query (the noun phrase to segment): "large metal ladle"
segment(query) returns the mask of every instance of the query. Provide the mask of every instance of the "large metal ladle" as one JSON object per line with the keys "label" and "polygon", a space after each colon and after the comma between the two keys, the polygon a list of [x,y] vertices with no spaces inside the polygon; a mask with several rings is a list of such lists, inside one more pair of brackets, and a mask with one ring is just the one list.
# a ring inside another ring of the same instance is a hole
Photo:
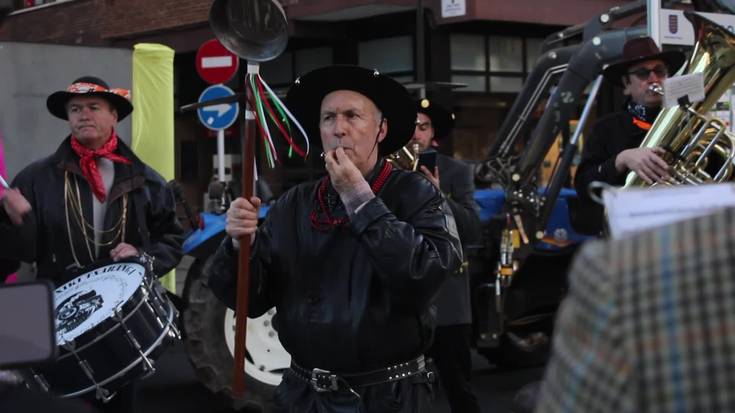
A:
{"label": "large metal ladle", "polygon": [[[248,200],[253,196],[254,178],[254,160],[256,133],[255,115],[250,105],[252,92],[249,88],[248,77],[259,74],[259,63],[274,59],[285,50],[288,38],[286,17],[281,5],[274,0],[215,0],[210,10],[209,20],[211,28],[220,42],[229,50],[248,62],[245,88],[248,98],[245,102],[245,121],[242,129],[242,196]],[[245,375],[244,368],[249,285],[249,269],[251,236],[246,236],[239,239],[239,261],[235,342],[234,351],[233,394],[234,398],[241,398],[245,389]]]}

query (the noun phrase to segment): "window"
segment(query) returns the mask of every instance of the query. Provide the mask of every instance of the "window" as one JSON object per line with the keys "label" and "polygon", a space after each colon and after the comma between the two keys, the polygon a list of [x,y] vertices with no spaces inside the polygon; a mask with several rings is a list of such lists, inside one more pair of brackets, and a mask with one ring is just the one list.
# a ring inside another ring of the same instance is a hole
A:
{"label": "window", "polygon": [[488,53],[490,61],[490,71],[497,72],[510,72],[523,73],[523,39],[519,37],[490,36],[488,43]]}
{"label": "window", "polygon": [[464,84],[465,86],[456,90],[462,92],[486,92],[487,88],[486,84],[487,84],[485,76],[458,75],[452,75],[451,79],[452,83]]}
{"label": "window", "polygon": [[530,69],[535,63],[541,54],[541,49],[544,39],[538,38],[530,38],[526,40],[526,59],[527,65]]}
{"label": "window", "polygon": [[385,38],[360,42],[358,46],[358,54],[359,52],[358,64],[363,67],[378,69],[382,73],[396,75],[403,75],[412,74],[414,66],[413,63],[413,51],[412,38],[409,36],[401,36],[399,37]]}
{"label": "window", "polygon": [[514,36],[502,36],[460,33],[450,35],[450,49],[452,77],[451,82],[467,84],[457,92],[500,93],[516,93],[520,91],[525,77],[538,56],[543,39],[537,38],[526,38]]}
{"label": "window", "polygon": [[294,52],[294,60],[295,74],[297,77],[307,73],[314,69],[326,66],[331,65],[333,61],[332,53],[332,49],[327,47],[322,47],[318,48],[302,49]]}
{"label": "window", "polygon": [[294,80],[293,67],[293,56],[292,52],[284,52],[275,59],[261,63],[259,71],[263,79],[270,85],[289,84]]}
{"label": "window", "polygon": [[451,61],[451,70],[471,70],[484,71],[486,68],[486,58],[484,37],[480,35],[451,35],[450,39]]}
{"label": "window", "polygon": [[273,87],[288,87],[298,77],[305,74],[314,69],[330,65],[333,61],[332,52],[332,48],[328,47],[317,47],[284,52],[275,59],[261,63],[260,73],[268,84]]}
{"label": "window", "polygon": [[490,90],[495,93],[517,93],[521,90],[523,82],[523,78],[519,77],[512,77],[490,76]]}

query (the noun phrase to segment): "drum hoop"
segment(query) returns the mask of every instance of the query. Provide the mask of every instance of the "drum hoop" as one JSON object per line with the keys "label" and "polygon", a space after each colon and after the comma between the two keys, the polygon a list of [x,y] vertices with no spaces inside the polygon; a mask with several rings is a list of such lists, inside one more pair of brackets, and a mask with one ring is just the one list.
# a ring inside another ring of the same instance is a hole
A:
{"label": "drum hoop", "polygon": [[[92,385],[84,389],[76,391],[77,392],[66,394],[59,394],[60,397],[65,398],[79,396],[95,389],[98,387],[102,387],[107,384],[119,378],[142,362],[142,357],[138,357],[136,360],[115,374],[102,381]],[[151,346],[143,352],[143,355],[147,357],[150,353],[158,347],[162,342],[171,329],[171,325],[173,322],[173,311],[169,315],[166,326],[161,334]],[[39,374],[32,370],[36,374],[43,376],[43,373]]]}
{"label": "drum hoop", "polygon": [[[124,314],[135,311],[138,306],[138,302],[144,299],[140,297],[141,287],[145,285],[150,288],[152,278],[149,274],[148,268],[138,260],[131,258],[121,260],[116,262],[111,260],[105,260],[94,265],[90,265],[81,269],[85,272],[80,273],[70,280],[57,288],[61,288],[70,282],[78,278],[94,272],[102,268],[114,265],[133,264],[142,267],[143,271],[143,277],[142,279],[128,299],[117,306]],[[79,334],[73,340],[66,340],[69,342],[79,343],[74,347],[85,346],[89,338],[87,337],[90,333],[102,328],[108,323],[115,313],[111,312],[104,319],[94,326]]]}
{"label": "drum hoop", "polygon": [[[115,308],[119,308],[124,311],[132,305],[137,307],[137,302],[133,304],[129,304],[135,301],[137,296],[143,285],[149,286],[150,283],[148,279],[152,278],[149,273],[148,268],[137,260],[133,259],[127,259],[115,262],[111,260],[105,260],[96,264],[87,266],[81,270],[85,272],[80,273],[70,280],[63,284],[57,287],[57,290],[77,279],[86,276],[91,277],[89,274],[109,266],[130,264],[141,267],[143,271],[142,278],[139,284],[135,285],[132,293],[127,300],[118,304]],[[114,311],[104,315],[105,318],[86,330],[77,335],[76,337],[70,340],[66,340],[66,342],[85,343],[84,336],[104,326],[114,314]],[[55,291],[54,295],[56,299]]]}
{"label": "drum hoop", "polygon": [[[72,340],[75,344],[74,350],[59,356],[56,360],[60,361],[82,351],[100,341],[117,329],[121,327],[121,323],[111,316],[109,317],[91,329],[79,335],[76,339]],[[137,297],[144,294],[144,290],[139,286],[130,299],[122,305],[121,310],[123,316],[122,323],[126,322],[129,318],[133,316],[147,300],[147,297]],[[170,319],[163,328],[166,329],[171,323]],[[148,297],[153,293],[149,291]],[[135,303],[131,302],[138,298]],[[170,311],[171,316],[174,311]],[[133,306],[132,309],[127,307]],[[63,345],[59,346],[63,349]],[[171,307],[172,305],[169,301]]]}

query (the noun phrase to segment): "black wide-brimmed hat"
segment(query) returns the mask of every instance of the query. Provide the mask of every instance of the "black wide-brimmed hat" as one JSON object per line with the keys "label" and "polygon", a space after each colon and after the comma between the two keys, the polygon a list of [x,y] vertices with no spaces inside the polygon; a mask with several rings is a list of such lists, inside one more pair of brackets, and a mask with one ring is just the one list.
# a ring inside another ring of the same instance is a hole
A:
{"label": "black wide-brimmed hat", "polygon": [[68,120],[66,105],[71,98],[78,96],[97,96],[106,99],[118,113],[118,122],[128,116],[133,111],[133,106],[130,100],[130,91],[126,89],[118,88],[111,89],[105,81],[99,78],[91,76],[84,76],[73,81],[71,85],[64,91],[58,91],[50,95],[47,99],[47,107],[50,113],[56,117],[61,119]]}
{"label": "black wide-brimmed hat", "polygon": [[289,90],[286,98],[288,107],[304,127],[309,138],[317,138],[314,144],[321,146],[319,127],[321,104],[326,95],[337,90],[348,90],[360,93],[370,99],[382,113],[388,124],[388,133],[379,146],[379,153],[384,156],[392,153],[406,145],[413,135],[416,118],[416,109],[412,99],[404,86],[378,71],[350,65],[334,65],[313,70],[297,79]]}
{"label": "black wide-brimmed hat", "polygon": [[441,140],[447,137],[450,133],[454,126],[454,114],[449,111],[444,107],[434,101],[424,98],[416,102],[417,110],[419,113],[423,113],[431,119],[432,126],[435,131],[434,139]]}
{"label": "black wide-brimmed hat", "polygon": [[684,63],[686,59],[685,55],[681,52],[677,51],[668,51],[662,52],[653,39],[649,37],[641,37],[628,40],[623,47],[623,53],[621,59],[617,62],[608,66],[603,72],[603,76],[610,82],[615,85],[622,87],[622,78],[627,72],[630,67],[635,64],[643,61],[660,59],[664,62],[668,69],[670,75],[678,71]]}

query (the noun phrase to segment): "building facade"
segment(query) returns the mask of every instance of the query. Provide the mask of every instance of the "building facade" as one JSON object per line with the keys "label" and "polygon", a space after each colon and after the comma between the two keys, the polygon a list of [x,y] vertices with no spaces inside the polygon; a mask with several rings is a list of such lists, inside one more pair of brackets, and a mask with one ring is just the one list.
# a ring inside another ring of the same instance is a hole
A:
{"label": "building facade", "polygon": [[[457,120],[454,139],[439,149],[466,160],[482,160],[524,80],[538,55],[544,37],[568,26],[582,23],[612,7],[631,2],[627,0],[518,0],[513,2],[497,0],[281,0],[289,25],[289,43],[286,51],[276,59],[261,65],[261,74],[270,85],[283,92],[294,79],[313,68],[335,63],[374,67],[404,83],[419,97],[425,95],[440,101],[454,110]],[[211,0],[22,0],[15,3],[16,11],[10,14],[0,29],[0,41],[15,41],[129,48],[136,43],[153,42],[167,45],[175,50],[175,102],[177,106],[196,101],[206,84],[198,77],[195,68],[195,52],[203,42],[214,37],[208,23]],[[211,176],[213,155],[216,149],[215,135],[199,124],[195,114],[176,113],[177,178],[188,188],[187,195],[204,191]],[[319,160],[286,159],[283,166],[274,170],[261,169],[276,195],[296,183],[321,173]],[[227,131],[227,153],[240,153],[237,125]],[[228,85],[241,90],[241,80],[236,78]]]}

